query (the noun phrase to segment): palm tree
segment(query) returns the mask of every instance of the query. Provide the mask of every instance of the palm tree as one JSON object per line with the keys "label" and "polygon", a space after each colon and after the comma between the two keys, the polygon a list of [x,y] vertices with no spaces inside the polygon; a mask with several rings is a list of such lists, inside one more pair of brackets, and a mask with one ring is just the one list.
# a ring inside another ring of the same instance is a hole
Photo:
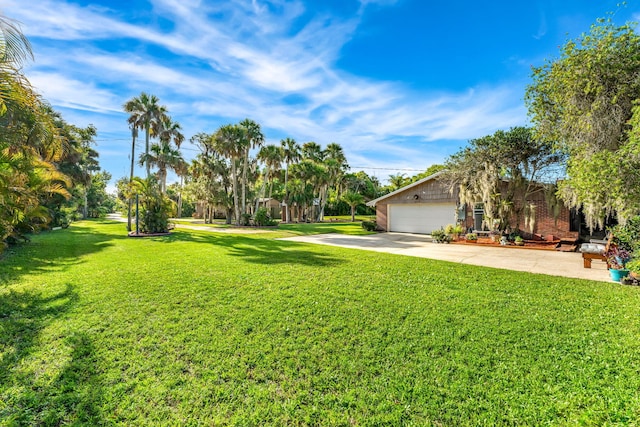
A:
{"label": "palm tree", "polygon": [[327,171],[327,184],[324,188],[324,194],[321,194],[320,201],[321,199],[318,221],[323,221],[324,211],[327,199],[327,194],[329,187],[333,187],[337,195],[339,195],[340,184],[343,178],[344,174],[349,168],[344,152],[340,144],[334,143],[329,143],[323,153],[324,161]]}
{"label": "palm tree", "polygon": [[356,207],[364,202],[364,199],[362,195],[355,192],[349,191],[343,194],[341,199],[351,207],[351,221],[354,222],[355,220],[355,211]]}
{"label": "palm tree", "polygon": [[[144,129],[145,133],[145,158],[148,159],[150,144],[150,136],[152,132],[157,134],[159,121],[166,115],[167,110],[165,106],[159,105],[159,100],[157,96],[143,92],[137,97],[135,97],[126,102],[123,106],[124,111],[131,114],[128,120],[130,124],[139,129]],[[149,177],[150,173],[150,165],[147,161],[146,166],[146,176]]]}
{"label": "palm tree", "polygon": [[244,129],[237,125],[230,124],[221,126],[215,133],[215,147],[220,153],[229,158],[231,163],[233,196],[235,219],[236,225],[240,226],[240,209],[238,193],[238,188],[237,166],[241,158],[245,152],[245,147],[248,141],[244,134]]}
{"label": "palm tree", "polygon": [[[271,199],[273,184],[273,179],[280,170],[283,158],[282,148],[275,145],[262,146],[256,157],[265,164],[265,170],[263,178],[263,187],[261,192],[263,199],[265,196],[265,189],[268,180],[269,182],[269,192],[268,199]],[[256,203],[256,211],[258,210],[259,204],[259,199]]]}
{"label": "palm tree", "polygon": [[245,148],[243,163],[242,192],[242,212],[246,214],[246,195],[247,175],[249,167],[249,149],[261,147],[264,143],[264,136],[261,131],[260,125],[254,121],[247,118],[240,123],[240,127],[244,128],[244,133],[247,140]]}
{"label": "palm tree", "polygon": [[140,163],[141,165],[145,164],[154,166],[158,168],[158,179],[160,183],[160,190],[161,194],[165,194],[166,188],[167,169],[171,169],[177,171],[181,166],[184,160],[179,150],[174,148],[166,141],[160,141],[160,144],[152,144],[150,150],[150,154],[143,154],[140,158]]}
{"label": "palm tree", "polygon": [[51,220],[51,215],[43,204],[43,200],[55,194],[68,199],[71,195],[67,189],[72,185],[71,179],[58,170],[58,163],[65,157],[64,140],[56,126],[56,118],[54,113],[41,99],[21,72],[22,63],[34,58],[30,43],[13,21],[0,14],[0,249],[6,238],[18,238],[22,230],[35,229]]}
{"label": "palm tree", "polygon": [[315,162],[320,162],[323,160],[324,156],[323,150],[322,150],[320,145],[315,142],[307,142],[302,145],[301,152],[302,158],[311,160]]}
{"label": "palm tree", "polygon": [[23,34],[17,24],[8,18],[0,14],[0,115],[4,115],[7,111],[7,107],[6,102],[10,99],[20,100],[23,93],[12,89],[15,84],[20,86],[29,88],[28,82],[19,71],[24,63],[33,59],[33,54],[30,42]]}
{"label": "palm tree", "polygon": [[176,146],[179,149],[181,145],[185,138],[181,131],[182,129],[179,123],[174,121],[169,115],[164,115],[159,118],[158,125],[158,139],[169,142],[172,141]]}
{"label": "palm tree", "polygon": [[284,197],[285,213],[285,221],[286,223],[290,222],[289,202],[288,197],[288,175],[289,165],[300,160],[301,156],[300,149],[301,151],[300,145],[296,143],[295,139],[290,138],[286,138],[281,140],[281,146],[283,154],[283,158],[285,162],[286,166],[285,173],[285,193]]}
{"label": "palm tree", "polygon": [[405,175],[404,173],[400,173],[396,174],[393,174],[389,175],[389,180],[394,190],[400,188],[404,186],[406,180]]}

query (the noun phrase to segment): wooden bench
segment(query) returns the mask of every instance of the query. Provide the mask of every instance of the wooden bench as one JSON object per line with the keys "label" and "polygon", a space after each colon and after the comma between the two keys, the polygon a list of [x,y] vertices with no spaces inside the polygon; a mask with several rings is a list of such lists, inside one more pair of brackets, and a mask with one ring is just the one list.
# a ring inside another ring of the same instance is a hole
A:
{"label": "wooden bench", "polygon": [[585,245],[600,245],[604,244],[604,249],[600,252],[595,252],[583,251],[581,246],[581,251],[583,260],[583,264],[584,268],[591,268],[592,259],[605,261],[607,265],[607,269],[609,269],[610,265],[605,255],[604,254],[608,252],[610,246],[613,238],[611,233],[606,240],[591,240],[589,244],[582,244]]}

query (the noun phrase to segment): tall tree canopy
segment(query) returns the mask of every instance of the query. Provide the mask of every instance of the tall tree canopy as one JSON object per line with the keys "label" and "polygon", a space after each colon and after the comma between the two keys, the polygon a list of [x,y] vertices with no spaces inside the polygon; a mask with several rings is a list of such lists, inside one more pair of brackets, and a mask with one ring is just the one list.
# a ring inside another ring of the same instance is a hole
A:
{"label": "tall tree canopy", "polygon": [[640,37],[635,31],[635,25],[614,26],[609,20],[601,20],[591,27],[591,31],[577,39],[568,41],[561,49],[559,58],[533,69],[533,81],[527,90],[526,99],[530,115],[540,139],[551,142],[568,155],[566,179],[559,184],[559,195],[569,207],[583,208],[589,227],[601,226],[608,215],[615,214],[621,222],[640,212],[640,165],[637,139],[640,110],[634,107],[640,99]]}
{"label": "tall tree canopy", "polygon": [[555,151],[552,144],[535,138],[530,128],[515,127],[507,131],[500,130],[491,135],[469,141],[469,145],[447,159],[443,178],[451,184],[452,189],[458,189],[461,202],[472,204],[481,202],[484,206],[485,217],[491,227],[503,230],[510,226],[517,228],[522,224],[511,224],[511,218],[520,218],[523,212],[527,218],[532,216],[528,202],[529,197],[535,192],[545,190],[539,183],[553,181],[557,175],[562,156]]}

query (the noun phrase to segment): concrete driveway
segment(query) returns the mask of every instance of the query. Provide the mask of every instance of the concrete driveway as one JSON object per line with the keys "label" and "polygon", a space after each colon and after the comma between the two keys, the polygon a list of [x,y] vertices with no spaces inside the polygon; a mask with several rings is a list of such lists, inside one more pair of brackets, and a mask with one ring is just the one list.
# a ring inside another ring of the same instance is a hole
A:
{"label": "concrete driveway", "polygon": [[492,267],[504,269],[599,281],[612,282],[604,262],[594,261],[591,269],[584,268],[581,254],[555,251],[467,244],[437,244],[432,242],[430,236],[400,233],[383,233],[361,236],[355,236],[332,233],[326,234],[303,236],[281,239],[291,241],[336,246],[441,260],[473,265]]}

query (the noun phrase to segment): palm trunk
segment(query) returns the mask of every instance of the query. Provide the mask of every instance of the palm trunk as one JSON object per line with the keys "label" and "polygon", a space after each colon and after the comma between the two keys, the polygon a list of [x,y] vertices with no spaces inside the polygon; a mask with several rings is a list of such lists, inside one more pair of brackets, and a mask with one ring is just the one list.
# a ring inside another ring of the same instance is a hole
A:
{"label": "palm trunk", "polygon": [[[131,185],[133,180],[134,172],[135,143],[136,139],[137,131],[136,127],[132,127],[132,145],[130,175],[129,185]],[[129,197],[128,204],[128,213],[127,230],[129,233],[132,229],[132,205],[133,201],[131,197]]]}
{"label": "palm trunk", "polygon": [[[266,184],[266,178],[263,182],[262,188],[261,190],[262,198],[265,198]],[[258,211],[259,207],[259,202],[260,198],[256,198],[255,210],[254,214]],[[266,205],[266,202],[265,203]]]}
{"label": "palm trunk", "polygon": [[165,168],[161,168],[158,172],[158,175],[160,179],[160,184],[161,194],[165,195],[166,191],[166,184],[167,172]]}
{"label": "palm trunk", "polygon": [[246,191],[247,173],[248,165],[249,149],[247,148],[245,152],[245,155],[243,161],[242,187],[242,214],[246,213]]}
{"label": "palm trunk", "polygon": [[145,148],[146,178],[148,179],[150,175],[150,166],[148,158],[149,158],[149,151],[150,129],[150,124],[148,120],[147,120],[145,124]]}
{"label": "palm trunk", "polygon": [[236,159],[232,157],[232,187],[234,203],[235,220],[236,226],[240,226],[240,209],[238,197],[237,173],[236,166]]}
{"label": "palm trunk", "polygon": [[285,210],[285,223],[289,223],[290,221],[289,209],[288,192],[288,164],[287,162],[285,173],[285,192],[284,196]]}
{"label": "palm trunk", "polygon": [[182,193],[183,181],[183,177],[181,174],[180,179],[181,177],[180,186],[180,190],[178,196],[178,207],[177,212],[178,218],[181,218],[182,214]]}
{"label": "palm trunk", "polygon": [[327,186],[323,186],[323,188],[320,195],[320,204],[319,211],[317,219],[318,222],[322,222],[324,217],[324,211],[326,203],[328,188]]}
{"label": "palm trunk", "polygon": [[354,222],[355,222],[355,205],[351,206],[351,221]]}

